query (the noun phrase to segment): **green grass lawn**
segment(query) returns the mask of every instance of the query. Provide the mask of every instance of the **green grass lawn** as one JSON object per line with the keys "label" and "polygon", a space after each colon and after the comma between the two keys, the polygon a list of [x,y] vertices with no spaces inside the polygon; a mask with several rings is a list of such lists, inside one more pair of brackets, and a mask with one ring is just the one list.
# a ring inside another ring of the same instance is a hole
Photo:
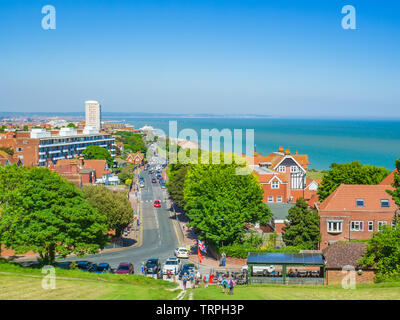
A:
{"label": "green grass lawn", "polygon": [[344,289],[339,286],[295,286],[273,285],[262,285],[236,286],[233,295],[224,294],[221,289],[213,285],[206,288],[189,289],[185,296],[187,300],[191,294],[194,300],[364,300],[375,300],[379,299],[386,300],[400,300],[400,282],[395,283],[389,283],[365,285],[360,285],[354,290],[348,289]]}
{"label": "green grass lawn", "polygon": [[178,286],[174,283],[138,275],[93,274],[76,270],[67,270],[56,268],[56,289],[52,290],[46,290],[42,288],[42,280],[45,275],[41,273],[41,269],[29,268],[23,268],[12,264],[4,263],[0,263],[0,300],[10,299],[15,300],[52,300],[105,299],[109,300],[113,299],[124,300],[171,300],[175,298],[181,290],[175,289]]}

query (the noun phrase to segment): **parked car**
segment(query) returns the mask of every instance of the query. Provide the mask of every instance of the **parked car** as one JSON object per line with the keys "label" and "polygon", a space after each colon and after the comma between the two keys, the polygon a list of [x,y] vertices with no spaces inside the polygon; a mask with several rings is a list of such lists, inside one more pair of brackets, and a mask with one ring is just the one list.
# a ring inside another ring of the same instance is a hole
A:
{"label": "parked car", "polygon": [[155,200],[154,203],[154,207],[161,207],[161,203],[160,200]]}
{"label": "parked car", "polygon": [[76,264],[78,268],[79,269],[86,272],[90,272],[92,270],[93,266],[93,264],[91,262],[87,261],[76,261]]}
{"label": "parked car", "polygon": [[162,185],[161,183],[161,189],[166,189],[166,186],[164,182]]}
{"label": "parked car", "polygon": [[148,259],[144,267],[144,273],[147,274],[156,274],[160,272],[161,270],[161,265],[159,259],[155,258],[150,258],[152,259]]}
{"label": "parked car", "polygon": [[179,248],[175,249],[175,253],[174,251],[176,257],[179,258],[189,258],[190,250],[189,248],[185,247],[177,247]]}
{"label": "parked car", "polygon": [[[271,273],[275,271],[275,267],[272,265],[268,266],[253,266],[253,274],[256,274],[263,275],[267,273]],[[247,274],[248,270],[248,266],[246,265],[241,268],[242,273],[246,272]]]}
{"label": "parked car", "polygon": [[111,266],[107,263],[102,263],[98,264],[94,264],[93,267],[91,271],[94,273],[109,273],[113,270],[111,270]]}
{"label": "parked car", "polygon": [[71,262],[59,262],[57,265],[59,268],[66,269],[70,269]]}
{"label": "parked car", "polygon": [[116,271],[115,270],[115,274],[133,274],[134,272],[134,267],[132,263],[126,262],[122,262],[124,263],[120,263]]}
{"label": "parked car", "polygon": [[193,271],[194,272],[196,272],[195,265],[191,263],[190,264],[186,264],[182,267],[180,272],[179,273],[179,279],[180,281],[185,273],[188,275]]}
{"label": "parked car", "polygon": [[163,274],[167,274],[168,270],[170,270],[172,274],[179,273],[179,272],[181,268],[181,263],[179,259],[177,258],[168,258],[164,264],[163,267]]}
{"label": "parked car", "polygon": [[151,182],[152,180],[152,183],[156,183],[157,182],[155,178],[152,178]]}

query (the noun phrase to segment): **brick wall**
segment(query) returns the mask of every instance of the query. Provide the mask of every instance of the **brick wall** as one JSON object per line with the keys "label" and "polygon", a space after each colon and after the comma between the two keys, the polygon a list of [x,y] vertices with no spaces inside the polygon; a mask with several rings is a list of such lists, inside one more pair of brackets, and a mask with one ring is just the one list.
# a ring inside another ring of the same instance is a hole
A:
{"label": "brick wall", "polygon": [[[325,275],[325,284],[330,285],[341,284],[341,283],[343,279],[346,275],[345,273],[342,273],[342,270],[330,269],[331,270],[326,270]],[[375,274],[374,270],[363,270],[362,274],[360,276],[357,271],[356,274],[356,285],[362,283],[373,283],[374,281]]]}

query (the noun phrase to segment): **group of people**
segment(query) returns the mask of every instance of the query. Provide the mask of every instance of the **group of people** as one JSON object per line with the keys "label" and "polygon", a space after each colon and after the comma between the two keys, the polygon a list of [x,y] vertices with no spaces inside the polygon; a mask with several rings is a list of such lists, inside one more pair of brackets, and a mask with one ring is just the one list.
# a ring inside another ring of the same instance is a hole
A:
{"label": "group of people", "polygon": [[227,291],[229,288],[229,295],[233,295],[233,290],[236,284],[234,279],[231,275],[229,278],[220,274],[218,277],[217,281],[219,289],[220,288],[222,288],[222,291],[225,295]]}
{"label": "group of people", "polygon": [[198,270],[196,273],[193,271],[192,271],[188,274],[187,275],[186,271],[182,277],[182,281],[183,289],[186,290],[187,284],[189,282],[190,282],[191,288],[198,288],[199,284],[200,284],[201,276],[200,272]]}

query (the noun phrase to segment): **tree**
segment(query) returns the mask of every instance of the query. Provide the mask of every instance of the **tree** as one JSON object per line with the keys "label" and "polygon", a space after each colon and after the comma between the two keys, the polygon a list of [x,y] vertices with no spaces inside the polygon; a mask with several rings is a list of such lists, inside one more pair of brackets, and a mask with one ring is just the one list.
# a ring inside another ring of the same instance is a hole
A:
{"label": "tree", "polygon": [[[400,207],[400,158],[395,161],[396,169],[397,169],[394,174],[394,179],[393,186],[396,190],[387,190],[387,191],[392,197],[397,206]],[[394,225],[397,227],[400,222],[400,219],[398,210],[396,210],[394,220]]]}
{"label": "tree", "polygon": [[307,204],[303,198],[298,198],[295,206],[289,209],[287,219],[290,222],[285,222],[285,226],[283,228],[283,240],[287,246],[298,246],[303,247],[306,249],[316,249],[321,239],[320,230],[320,219],[317,211],[309,209]]}
{"label": "tree", "polygon": [[174,201],[179,207],[184,208],[186,203],[185,204],[184,195],[184,186],[186,178],[189,168],[188,166],[183,166],[173,175],[171,180],[170,176],[167,185],[168,192],[171,197]]}
{"label": "tree", "polygon": [[118,178],[119,178],[121,182],[126,183],[124,182],[128,179],[132,179],[133,176],[134,166],[130,164],[131,165],[129,165],[125,167],[120,168],[120,172],[118,174]]}
{"label": "tree", "polygon": [[72,123],[68,123],[67,128],[72,128],[76,129],[77,128],[75,124],[71,122]]}
{"label": "tree", "polygon": [[83,189],[83,195],[90,205],[97,209],[102,216],[106,217],[106,221],[108,230],[115,230],[117,236],[120,236],[124,228],[129,225],[133,218],[133,211],[131,205],[124,192],[114,192],[103,186],[85,186]]}
{"label": "tree", "polygon": [[242,239],[244,232],[246,222],[253,223],[259,221],[262,225],[269,222],[271,215],[269,208],[262,202],[263,198],[263,192],[255,175],[252,173],[248,175],[236,175],[236,168],[244,167],[234,162],[231,164],[225,164],[221,162],[221,164],[200,164],[191,166],[188,172],[184,186],[184,199],[186,203],[185,209],[190,220],[190,225],[196,228],[199,232],[199,238],[215,243],[220,242],[226,245]]}
{"label": "tree", "polygon": [[2,125],[0,129],[0,133],[4,133],[6,128],[6,125]]}
{"label": "tree", "polygon": [[107,149],[105,148],[100,147],[96,145],[91,145],[93,146],[88,146],[82,153],[85,159],[106,160],[108,167],[111,168],[113,167],[113,159],[111,155]]}
{"label": "tree", "polygon": [[130,150],[134,152],[140,151],[140,152],[144,153],[148,152],[143,139],[143,134],[129,132],[121,131],[120,131],[116,133],[116,134],[124,145],[124,149],[126,150]]}
{"label": "tree", "polygon": [[60,175],[45,168],[19,168],[13,165],[3,168],[0,177],[0,186],[11,184],[11,188],[0,189],[1,213],[0,228],[4,245],[8,248],[12,248],[17,253],[25,253],[30,250],[39,254],[43,264],[53,264],[56,255],[65,256],[72,253],[79,255],[96,252],[107,244],[106,227],[106,219],[83,198],[82,192],[64,179]]}
{"label": "tree", "polygon": [[384,226],[382,230],[374,234],[372,238],[368,242],[367,251],[359,262],[361,265],[368,266],[375,266],[378,275],[392,277],[390,276],[400,275],[400,228],[391,228]]}
{"label": "tree", "polygon": [[359,161],[354,161],[350,163],[340,164],[333,163],[328,173],[324,175],[322,182],[318,190],[319,200],[321,202],[327,198],[340,184],[361,184],[374,185],[378,184],[389,174],[388,170],[383,167],[379,167],[368,165],[362,165]]}

